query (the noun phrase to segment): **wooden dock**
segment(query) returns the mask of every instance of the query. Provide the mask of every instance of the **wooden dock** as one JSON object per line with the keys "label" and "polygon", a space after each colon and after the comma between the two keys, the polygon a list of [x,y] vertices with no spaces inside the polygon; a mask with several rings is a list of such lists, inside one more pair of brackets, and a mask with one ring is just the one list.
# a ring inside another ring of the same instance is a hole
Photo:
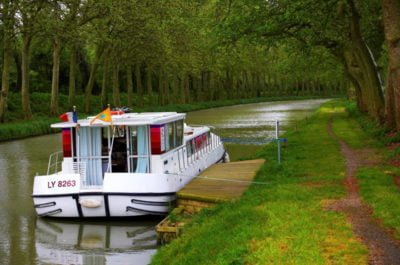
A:
{"label": "wooden dock", "polygon": [[207,169],[177,193],[179,207],[182,200],[193,200],[199,202],[215,204],[219,202],[233,200],[239,198],[251,183],[257,171],[264,162],[264,159],[251,160],[216,164]]}
{"label": "wooden dock", "polygon": [[[202,209],[207,207],[211,207],[217,203],[227,201],[231,201],[239,198],[251,183],[257,172],[261,166],[265,161],[264,159],[258,159],[256,160],[250,160],[217,164],[212,166],[203,172],[177,193],[177,208],[171,213],[175,216],[177,213],[183,215],[192,214],[198,212]],[[156,226],[159,243],[166,243],[179,235],[180,230],[184,225],[184,221],[177,222],[168,217]]]}

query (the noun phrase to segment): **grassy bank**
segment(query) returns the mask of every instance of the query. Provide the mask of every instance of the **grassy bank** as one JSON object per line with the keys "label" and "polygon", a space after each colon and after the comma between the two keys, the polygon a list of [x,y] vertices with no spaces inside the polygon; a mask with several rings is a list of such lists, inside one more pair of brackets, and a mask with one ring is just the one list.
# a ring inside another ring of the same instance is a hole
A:
{"label": "grassy bank", "polygon": [[211,210],[206,210],[194,217],[191,223],[186,226],[182,237],[160,249],[153,259],[152,264],[348,264],[367,264],[367,250],[355,237],[344,215],[325,210],[325,206],[331,202],[344,196],[345,191],[342,185],[344,174],[344,163],[338,143],[327,132],[327,123],[333,118],[334,124],[346,123],[351,120],[346,114],[341,102],[331,102],[320,108],[313,118],[303,121],[297,130],[290,131],[286,135],[289,141],[282,153],[283,163],[279,167],[275,161],[276,151],[274,146],[266,146],[261,156],[268,160],[256,177],[256,181],[268,183],[265,185],[252,185],[239,201],[223,204]]}
{"label": "grassy bank", "polygon": [[[0,141],[12,140],[55,132],[49,128],[50,124],[58,121],[57,117],[53,117],[49,116],[50,111],[49,106],[50,98],[50,94],[38,93],[33,93],[31,97],[32,112],[34,113],[34,118],[29,121],[23,120],[23,114],[20,108],[20,98],[19,94],[11,94],[10,97],[7,115],[8,122],[0,125]],[[162,106],[158,105],[154,106],[136,107],[132,108],[134,112],[153,111],[166,111],[187,112],[204,109],[217,107],[261,102],[287,100],[313,99],[318,97],[269,97],[267,98],[239,99],[235,100],[227,100],[203,102],[196,102],[188,104],[173,104]],[[67,103],[69,99],[64,95],[60,95],[60,114],[71,110]],[[100,100],[98,96],[93,96],[91,103],[91,109],[95,111],[91,114],[95,114],[101,111]],[[79,114],[83,107],[83,96],[77,96],[77,109]],[[122,104],[126,105],[126,96],[122,94]],[[84,116],[82,113],[80,116]]]}
{"label": "grassy bank", "polygon": [[58,118],[40,117],[42,118],[36,118],[32,120],[26,121],[18,121],[2,124],[0,124],[0,142],[3,141],[19,139],[28,137],[54,133],[60,131],[50,128],[50,124],[58,121]]}

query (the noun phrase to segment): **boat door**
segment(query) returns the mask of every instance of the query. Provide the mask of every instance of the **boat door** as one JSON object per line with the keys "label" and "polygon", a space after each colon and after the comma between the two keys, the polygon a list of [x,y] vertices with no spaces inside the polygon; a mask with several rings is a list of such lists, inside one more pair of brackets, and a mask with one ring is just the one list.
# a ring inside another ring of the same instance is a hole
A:
{"label": "boat door", "polygon": [[114,126],[113,130],[112,141],[111,139],[112,144],[111,149],[112,147],[111,158],[111,172],[128,172],[128,164],[127,160],[128,144],[127,146],[128,141],[128,137],[127,130],[126,126]]}

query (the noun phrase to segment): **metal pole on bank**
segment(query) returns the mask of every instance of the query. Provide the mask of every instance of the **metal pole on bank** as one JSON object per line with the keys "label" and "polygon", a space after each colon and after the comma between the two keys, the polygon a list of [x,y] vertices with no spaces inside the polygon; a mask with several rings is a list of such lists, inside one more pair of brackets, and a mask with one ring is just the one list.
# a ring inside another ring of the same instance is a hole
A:
{"label": "metal pole on bank", "polygon": [[281,162],[280,146],[280,140],[279,136],[280,132],[279,124],[279,120],[276,120],[276,134],[277,148],[278,160],[278,164],[282,163]]}

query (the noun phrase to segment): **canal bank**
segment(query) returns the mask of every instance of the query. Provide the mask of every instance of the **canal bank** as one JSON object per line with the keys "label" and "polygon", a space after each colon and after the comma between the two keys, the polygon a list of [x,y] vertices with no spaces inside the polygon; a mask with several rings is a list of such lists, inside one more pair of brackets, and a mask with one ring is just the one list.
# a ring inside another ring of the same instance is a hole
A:
{"label": "canal bank", "polygon": [[[42,112],[31,120],[15,120],[5,123],[0,123],[0,142],[8,141],[49,134],[58,132],[57,130],[50,128],[50,124],[57,122],[59,119],[55,117],[49,117],[47,113]],[[293,96],[291,97],[271,97],[247,99],[227,100],[204,102],[185,104],[173,104],[162,106],[149,106],[141,108],[134,108],[133,112],[160,111],[166,111],[183,112],[183,113],[219,107],[236,105],[241,104],[247,104],[263,102],[270,102],[288,100],[301,100],[322,98],[324,97],[301,96]],[[78,114],[80,110],[78,107]],[[71,111],[70,109],[65,111]],[[99,113],[102,110],[98,110]],[[94,115],[98,113],[93,113]]]}
{"label": "canal bank", "polygon": [[[345,110],[346,102],[335,101],[324,104],[313,117],[300,122],[296,128],[287,132],[288,144],[282,151],[284,158],[281,165],[273,163],[276,153],[274,146],[266,146],[258,156],[267,160],[257,175],[256,180],[269,185],[252,184],[239,201],[222,203],[210,209],[205,209],[193,217],[186,225],[178,239],[160,249],[153,258],[152,264],[331,264],[367,264],[369,257],[368,245],[361,241],[344,213],[329,209],[331,204],[345,197],[347,191],[343,185],[345,173],[345,160],[340,149],[340,142],[329,133],[328,129],[330,125],[338,136],[356,148],[378,145]],[[384,225],[395,231],[394,236],[399,238],[400,233],[399,207],[392,207],[398,204],[400,196],[392,175],[400,175],[399,169],[387,164],[379,164],[357,171],[356,177],[360,182],[360,192],[362,199],[369,203],[375,216],[382,220]],[[381,146],[378,151],[388,155],[386,149]],[[372,177],[375,173],[380,178]]]}

